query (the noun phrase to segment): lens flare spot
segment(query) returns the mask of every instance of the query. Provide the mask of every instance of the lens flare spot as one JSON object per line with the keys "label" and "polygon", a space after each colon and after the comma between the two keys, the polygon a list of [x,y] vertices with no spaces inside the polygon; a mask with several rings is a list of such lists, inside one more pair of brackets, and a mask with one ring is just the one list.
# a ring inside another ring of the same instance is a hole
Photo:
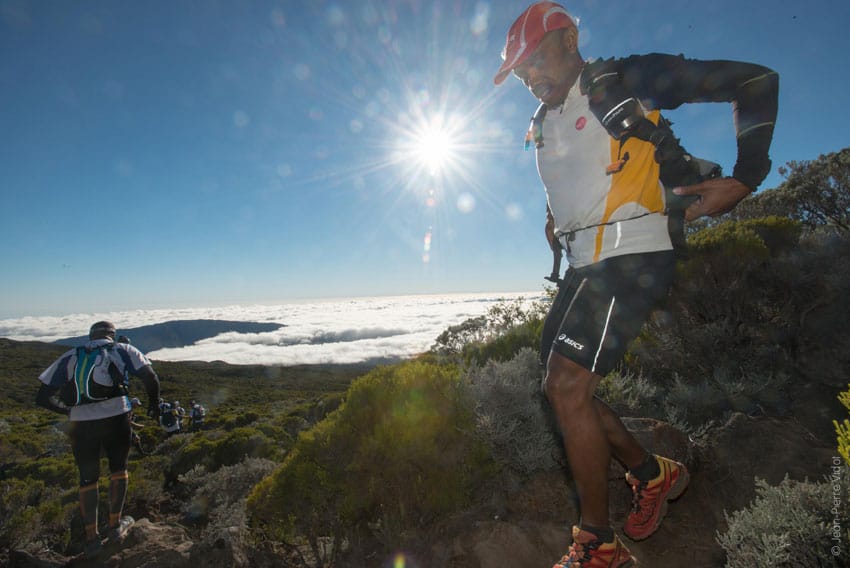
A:
{"label": "lens flare spot", "polygon": [[425,204],[427,208],[433,208],[437,206],[438,200],[437,196],[437,192],[434,188],[427,190],[427,195],[425,198]]}
{"label": "lens flare spot", "polygon": [[488,24],[490,13],[490,9],[488,4],[480,2],[476,6],[475,13],[470,24],[470,29],[473,34],[477,36],[481,36],[485,34],[488,28]]}
{"label": "lens flare spot", "polygon": [[457,207],[460,212],[465,213],[469,213],[473,211],[476,204],[474,196],[469,193],[464,192],[458,196],[457,203]]}
{"label": "lens flare spot", "polygon": [[521,220],[522,216],[522,209],[518,204],[514,203],[509,203],[505,208],[506,215],[509,219],[514,221]]}

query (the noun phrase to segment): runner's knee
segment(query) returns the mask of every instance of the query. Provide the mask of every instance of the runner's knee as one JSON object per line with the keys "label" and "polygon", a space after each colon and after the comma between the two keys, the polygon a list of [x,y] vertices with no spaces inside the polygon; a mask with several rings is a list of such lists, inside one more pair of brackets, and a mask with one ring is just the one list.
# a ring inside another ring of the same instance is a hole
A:
{"label": "runner's knee", "polygon": [[558,400],[564,404],[573,405],[589,404],[592,400],[595,384],[593,374],[577,364],[563,357],[553,355],[549,360],[545,382],[545,393],[550,401]]}

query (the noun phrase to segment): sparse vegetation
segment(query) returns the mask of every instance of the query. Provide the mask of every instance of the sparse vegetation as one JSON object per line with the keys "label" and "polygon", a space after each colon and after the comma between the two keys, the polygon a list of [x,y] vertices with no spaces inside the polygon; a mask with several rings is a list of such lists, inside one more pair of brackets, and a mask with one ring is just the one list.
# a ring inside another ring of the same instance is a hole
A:
{"label": "sparse vegetation", "polygon": [[837,567],[844,566],[845,544],[850,536],[848,509],[848,469],[840,466],[833,476],[821,483],[801,482],[786,479],[777,486],[772,486],[760,479],[756,479],[757,496],[748,508],[726,515],[728,530],[718,536],[718,541],[727,554],[726,568],[795,568],[801,566]]}
{"label": "sparse vegetation", "polygon": [[[224,480],[237,475],[257,480],[263,464],[280,462],[293,444],[298,431],[308,428],[338,405],[351,380],[364,372],[363,366],[301,367],[283,369],[204,363],[153,362],[162,380],[163,396],[170,400],[200,399],[211,411],[203,431],[165,438],[159,426],[143,416],[137,416],[143,448],[154,453],[146,457],[131,449],[129,468],[129,487],[125,513],[161,520],[180,513],[174,502],[194,503],[194,494],[211,495],[211,486],[237,488],[237,482]],[[35,550],[49,548],[66,553],[78,552],[83,535],[77,505],[78,472],[68,444],[66,420],[34,406],[38,374],[67,349],[61,346],[0,339],[0,386],[9,396],[0,406],[0,527],[0,551],[18,548]],[[222,523],[225,515],[214,505],[197,528],[204,532],[207,522]],[[238,499],[232,491],[215,495],[220,500],[236,503]],[[200,484],[188,472],[199,473],[201,467],[210,485]],[[106,510],[106,481],[101,481],[101,506]],[[290,434],[284,425],[297,420],[301,427]],[[131,387],[135,393],[144,392],[133,379]],[[108,472],[105,462],[101,466],[102,477]]]}
{"label": "sparse vegetation", "polygon": [[[444,331],[436,340],[430,351],[432,355],[446,357],[464,364],[483,364],[490,360],[503,361],[511,360],[522,348],[538,349],[543,321],[550,302],[538,301],[525,305],[523,301],[518,299],[511,302],[503,301],[491,307],[485,315],[469,319]],[[552,296],[552,290],[548,290],[547,295]]]}
{"label": "sparse vegetation", "polygon": [[202,465],[197,465],[185,474],[180,476],[179,481],[184,484],[191,497],[185,504],[182,511],[184,521],[189,524],[199,525],[203,527],[203,534],[215,534],[217,531],[231,527],[246,527],[246,497],[257,483],[272,472],[278,464],[271,460],[250,457],[231,466],[224,466],[214,472],[210,472]]}
{"label": "sparse vegetation", "polygon": [[[389,549],[404,545],[405,533],[470,504],[476,486],[490,473],[489,456],[474,434],[473,404],[455,366],[415,362],[377,368],[353,383],[345,403],[320,424],[300,436],[291,453],[276,472],[258,485],[249,498],[248,506],[253,525],[274,538],[290,543],[308,542],[314,558],[321,559],[323,566],[332,564],[344,541],[355,542],[365,538],[376,539]],[[321,539],[328,539],[334,546],[322,546]]]}
{"label": "sparse vegetation", "polygon": [[542,370],[539,363],[537,351],[524,348],[510,361],[489,361],[481,367],[474,366],[467,371],[466,377],[475,401],[476,424],[478,433],[490,448],[496,462],[511,473],[526,477],[537,472],[558,469],[564,461],[562,445],[541,388]]}
{"label": "sparse vegetation", "polygon": [[[354,565],[370,552],[395,550],[410,544],[444,518],[476,504],[477,492],[507,478],[520,480],[557,468],[564,458],[539,386],[543,374],[536,356],[546,301],[528,305],[506,302],[441,334],[430,352],[411,362],[383,367],[312,367],[278,368],[200,363],[155,363],[167,400],[200,399],[210,411],[204,430],[165,439],[157,426],[141,417],[143,446],[157,449],[153,456],[131,455],[127,513],[154,519],[179,519],[204,539],[232,526],[254,538],[278,540],[305,566]],[[619,370],[604,378],[597,393],[621,413],[664,420],[696,436],[733,411],[786,417],[791,412],[793,389],[803,383],[845,387],[850,363],[850,335],[845,319],[850,311],[850,240],[847,234],[848,148],[813,162],[791,163],[787,181],[778,189],[761,192],[724,219],[701,223],[690,232],[690,258],[679,266],[680,277],[667,306],[647,323]],[[64,421],[34,407],[35,377],[65,348],[0,339],[0,385],[8,395],[0,407],[0,548],[47,548],[70,553],[81,539],[76,503],[77,475],[66,438]],[[749,508],[727,515],[728,529],[717,537],[730,566],[830,566],[828,509],[836,483],[784,482],[774,488],[759,480],[756,499]],[[850,420],[835,421],[838,453],[850,464]],[[844,492],[841,527],[847,531],[847,468],[839,481]],[[838,397],[850,412],[850,388]]]}

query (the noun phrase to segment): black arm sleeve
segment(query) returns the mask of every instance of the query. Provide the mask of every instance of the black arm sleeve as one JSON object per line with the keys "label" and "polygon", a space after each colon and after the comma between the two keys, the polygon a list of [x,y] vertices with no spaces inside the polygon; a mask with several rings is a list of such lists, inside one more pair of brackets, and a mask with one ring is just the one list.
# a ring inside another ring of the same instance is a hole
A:
{"label": "black arm sleeve", "polygon": [[650,109],[675,109],[684,103],[705,102],[730,102],[733,106],[738,151],[733,176],[754,191],[770,171],[771,163],[768,155],[778,108],[778,73],[766,67],[750,63],[720,60],[707,61],[687,59],[680,55],[651,54],[620,59],[617,63],[626,88],[641,100]]}
{"label": "black arm sleeve", "polygon": [[36,404],[46,409],[59,414],[68,415],[70,412],[70,408],[56,399],[56,394],[58,393],[58,389],[49,385],[42,384],[36,396]]}

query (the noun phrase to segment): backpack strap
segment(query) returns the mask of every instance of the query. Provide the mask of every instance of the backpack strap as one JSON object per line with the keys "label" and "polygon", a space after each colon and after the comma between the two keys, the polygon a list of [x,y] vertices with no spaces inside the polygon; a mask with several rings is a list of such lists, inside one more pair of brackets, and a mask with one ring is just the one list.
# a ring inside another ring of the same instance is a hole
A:
{"label": "backpack strap", "polygon": [[548,111],[548,107],[545,103],[541,103],[538,107],[531,119],[530,125],[525,137],[524,150],[529,151],[533,142],[535,149],[537,149],[544,147],[542,130],[543,122]]}

